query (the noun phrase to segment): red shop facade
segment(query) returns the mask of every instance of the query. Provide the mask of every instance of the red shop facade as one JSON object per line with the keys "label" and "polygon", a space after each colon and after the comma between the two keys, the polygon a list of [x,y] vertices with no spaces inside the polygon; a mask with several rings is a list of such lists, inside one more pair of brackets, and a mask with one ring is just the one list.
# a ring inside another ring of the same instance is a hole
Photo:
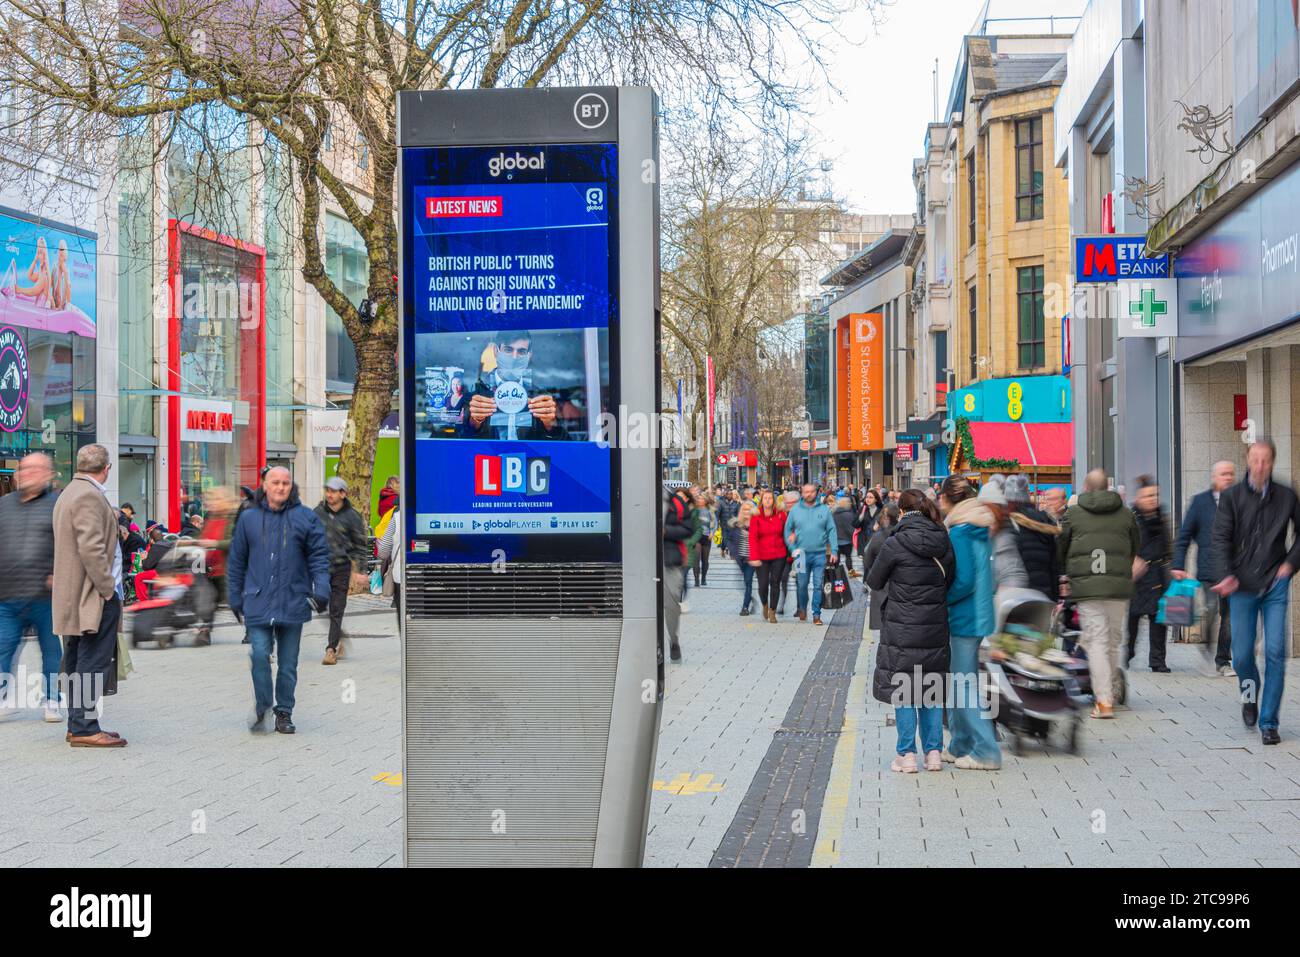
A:
{"label": "red shop facade", "polygon": [[168,527],[179,529],[184,515],[200,507],[204,490],[215,485],[257,487],[259,471],[266,459],[266,328],[265,324],[266,254],[262,247],[175,219],[168,223],[168,270],[169,304],[167,348]]}

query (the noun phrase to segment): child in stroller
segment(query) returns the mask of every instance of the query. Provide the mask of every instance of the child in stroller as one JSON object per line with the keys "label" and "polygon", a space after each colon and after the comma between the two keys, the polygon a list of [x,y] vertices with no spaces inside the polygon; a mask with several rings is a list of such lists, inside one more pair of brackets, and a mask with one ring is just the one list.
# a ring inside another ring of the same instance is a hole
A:
{"label": "child in stroller", "polygon": [[991,709],[997,721],[1010,736],[1012,753],[1022,754],[1029,738],[1049,741],[1054,734],[1069,754],[1078,751],[1078,729],[1087,695],[1087,663],[1056,647],[1064,626],[1056,604],[1037,591],[1009,587],[996,593],[996,633],[982,647],[981,661],[988,678]]}

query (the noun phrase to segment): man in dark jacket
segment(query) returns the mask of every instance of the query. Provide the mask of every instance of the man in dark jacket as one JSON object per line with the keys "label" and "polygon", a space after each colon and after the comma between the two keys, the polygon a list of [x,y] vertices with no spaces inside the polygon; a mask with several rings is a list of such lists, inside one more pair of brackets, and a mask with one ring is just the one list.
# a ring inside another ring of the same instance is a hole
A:
{"label": "man in dark jacket", "polygon": [[[1243,720],[1248,728],[1258,723],[1265,746],[1280,743],[1279,718],[1285,671],[1288,594],[1291,578],[1300,562],[1300,502],[1293,490],[1272,479],[1276,450],[1271,440],[1253,442],[1247,453],[1247,477],[1222,494],[1212,537],[1214,551],[1221,559],[1223,577],[1215,587],[1217,594],[1231,597],[1233,665],[1239,679],[1243,705]],[[1262,689],[1255,651],[1258,618],[1263,617],[1265,671]],[[1296,539],[1289,552],[1286,545],[1289,529],[1297,531]]]}
{"label": "man in dark jacket", "polygon": [[1231,663],[1230,598],[1220,596],[1212,589],[1222,576],[1220,559],[1213,546],[1213,529],[1221,496],[1235,482],[1235,464],[1225,460],[1215,464],[1211,472],[1211,488],[1192,497],[1177,536],[1172,564],[1172,577],[1179,580],[1187,578],[1186,565],[1189,545],[1196,544],[1196,573],[1205,602],[1203,624],[1204,648],[1207,654],[1213,649],[1215,665],[1220,675],[1235,676]]}
{"label": "man in dark jacket", "polygon": [[1126,666],[1131,664],[1141,617],[1148,617],[1149,637],[1148,663],[1152,672],[1169,673],[1166,658],[1167,626],[1157,621],[1160,600],[1168,583],[1166,578],[1170,556],[1170,535],[1164,511],[1160,504],[1158,487],[1152,477],[1143,474],[1134,481],[1138,490],[1133,502],[1133,511],[1140,533],[1139,555],[1145,566],[1143,574],[1135,583],[1135,591],[1127,618]]}
{"label": "man in dark jacket", "polygon": [[1094,717],[1113,718],[1113,706],[1126,690],[1119,663],[1128,606],[1133,596],[1135,573],[1140,571],[1140,534],[1132,511],[1126,508],[1120,495],[1108,489],[1108,478],[1101,468],[1088,472],[1078,504],[1067,509],[1062,519],[1057,553],[1069,581],[1069,593],[1077,603],[1080,620],[1080,642],[1086,650],[1096,705]]}
{"label": "man in dark jacket", "polygon": [[48,455],[34,452],[21,459],[15,472],[17,490],[0,498],[0,589],[0,682],[7,682],[0,696],[0,719],[11,715],[25,703],[26,689],[14,676],[13,668],[26,627],[35,629],[42,657],[41,681],[47,722],[61,722],[58,677],[63,650],[52,624],[51,593],[54,558],[53,512],[57,494],[51,487],[54,471]]}
{"label": "man in dark jacket", "polygon": [[[255,702],[252,730],[261,731],[274,699],[275,731],[287,734],[295,733],[292,717],[302,628],[314,609],[325,610],[329,597],[329,550],[319,517],[302,504],[288,469],[276,466],[267,473],[257,505],[239,515],[227,561],[228,592],[232,612],[244,620],[249,632]],[[270,660],[273,645],[278,656],[273,693]]]}
{"label": "man in dark jacket", "polygon": [[670,659],[679,662],[682,656],[679,641],[680,611],[685,582],[686,558],[686,542],[694,532],[691,516],[691,506],[684,489],[678,489],[670,495],[666,495],[663,529],[663,567],[664,616],[670,644]]}
{"label": "man in dark jacket", "polygon": [[365,584],[367,580],[364,570],[367,562],[368,535],[364,521],[347,496],[347,483],[336,475],[327,480],[323,499],[314,510],[323,525],[330,553],[330,592],[329,607],[330,625],[327,648],[322,663],[326,665],[334,665],[343,652],[341,645],[343,619],[350,590]]}

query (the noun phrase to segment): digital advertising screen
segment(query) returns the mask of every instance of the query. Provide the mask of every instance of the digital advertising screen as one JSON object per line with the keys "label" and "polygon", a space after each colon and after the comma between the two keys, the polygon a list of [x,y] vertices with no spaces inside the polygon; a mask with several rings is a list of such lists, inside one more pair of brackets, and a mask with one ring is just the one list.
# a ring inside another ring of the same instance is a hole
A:
{"label": "digital advertising screen", "polygon": [[406,473],[403,507],[410,561],[448,564],[511,561],[618,561],[616,450],[602,440],[602,415],[617,412],[617,287],[617,154],[613,144],[503,147],[407,148],[403,153],[402,177],[405,247],[403,252]]}

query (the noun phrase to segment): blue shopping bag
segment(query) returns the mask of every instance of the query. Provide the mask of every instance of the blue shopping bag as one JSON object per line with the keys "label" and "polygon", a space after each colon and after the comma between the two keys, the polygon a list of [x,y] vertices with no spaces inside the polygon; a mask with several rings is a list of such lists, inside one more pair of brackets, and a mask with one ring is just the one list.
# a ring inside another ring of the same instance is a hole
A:
{"label": "blue shopping bag", "polygon": [[1189,627],[1195,624],[1198,619],[1197,599],[1201,584],[1194,579],[1188,578],[1171,582],[1160,600],[1156,622],[1167,625]]}

